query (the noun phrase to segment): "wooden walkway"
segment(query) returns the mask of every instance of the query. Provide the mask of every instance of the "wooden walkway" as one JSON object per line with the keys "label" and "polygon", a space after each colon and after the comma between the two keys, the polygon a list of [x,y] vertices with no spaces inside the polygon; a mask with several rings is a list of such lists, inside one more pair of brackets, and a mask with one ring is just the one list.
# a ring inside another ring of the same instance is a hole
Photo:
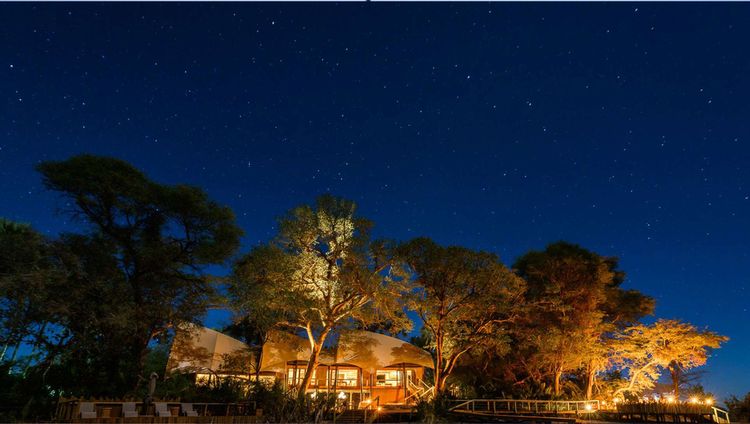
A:
{"label": "wooden walkway", "polygon": [[728,412],[712,405],[685,403],[642,402],[640,403],[625,403],[617,404],[616,408],[611,410],[602,411],[602,416],[618,421],[630,421],[668,423],[705,423],[730,424],[730,418]]}
{"label": "wooden walkway", "polygon": [[601,420],[616,422],[663,423],[701,423],[730,424],[729,414],[724,410],[710,405],[700,405],[681,403],[638,403],[618,404],[612,409],[605,408],[598,400],[584,401],[561,401],[502,399],[472,399],[457,402],[450,410],[461,416],[492,417],[508,421],[525,422],[594,422]]}
{"label": "wooden walkway", "polygon": [[600,410],[600,403],[598,400],[584,401],[562,401],[540,400],[498,399],[473,399],[469,400],[461,401],[451,408],[451,411],[459,413],[490,415],[517,415],[534,416],[557,415],[568,415],[579,416],[593,413]]}

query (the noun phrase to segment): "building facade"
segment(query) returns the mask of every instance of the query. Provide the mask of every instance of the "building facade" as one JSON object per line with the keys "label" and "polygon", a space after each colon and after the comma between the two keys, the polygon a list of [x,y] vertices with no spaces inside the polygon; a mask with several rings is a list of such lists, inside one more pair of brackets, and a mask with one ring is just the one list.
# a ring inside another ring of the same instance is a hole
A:
{"label": "building facade", "polygon": [[[318,393],[334,393],[352,408],[362,407],[376,401],[380,405],[409,405],[421,398],[430,395],[432,388],[424,382],[425,370],[432,368],[432,359],[427,351],[393,337],[366,331],[350,331],[340,334],[333,344],[321,353],[320,363],[310,381],[308,392],[313,396]],[[310,347],[307,340],[292,334],[280,332],[272,332],[258,359],[246,344],[216,331],[205,328],[190,327],[182,330],[176,337],[170,355],[168,366],[170,372],[183,372],[195,374],[197,382],[218,378],[258,379],[271,383],[278,380],[288,388],[299,387],[306,373]]]}

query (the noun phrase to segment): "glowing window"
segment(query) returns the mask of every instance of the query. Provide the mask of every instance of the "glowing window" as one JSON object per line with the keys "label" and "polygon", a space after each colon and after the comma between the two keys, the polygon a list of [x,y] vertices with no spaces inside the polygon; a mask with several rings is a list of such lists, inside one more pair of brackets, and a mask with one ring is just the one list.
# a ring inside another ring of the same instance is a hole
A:
{"label": "glowing window", "polygon": [[336,381],[337,386],[358,386],[359,373],[357,369],[339,369],[337,374]]}

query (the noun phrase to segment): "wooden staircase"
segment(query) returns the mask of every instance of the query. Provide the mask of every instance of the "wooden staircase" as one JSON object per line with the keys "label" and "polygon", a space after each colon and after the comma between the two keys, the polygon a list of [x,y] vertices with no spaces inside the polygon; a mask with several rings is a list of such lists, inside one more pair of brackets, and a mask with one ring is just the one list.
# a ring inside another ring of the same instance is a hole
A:
{"label": "wooden staircase", "polygon": [[423,380],[419,380],[415,383],[408,379],[408,388],[411,394],[405,399],[405,403],[410,404],[418,403],[417,402],[422,399],[427,400],[431,400],[434,395],[434,386],[427,385]]}

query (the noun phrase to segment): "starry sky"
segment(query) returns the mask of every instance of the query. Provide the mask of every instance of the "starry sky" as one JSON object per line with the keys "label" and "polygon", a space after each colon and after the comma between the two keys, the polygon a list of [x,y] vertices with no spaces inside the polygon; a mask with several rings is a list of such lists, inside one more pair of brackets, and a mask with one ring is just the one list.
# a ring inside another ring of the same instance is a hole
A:
{"label": "starry sky", "polygon": [[[563,238],[605,255],[617,255],[628,276],[626,285],[656,297],[658,317],[683,319],[729,336],[732,340],[711,357],[703,383],[720,398],[750,391],[749,277],[750,253],[750,53],[750,4],[374,4],[4,4],[0,5],[0,216],[29,223],[50,236],[78,227],[56,211],[61,199],[43,188],[33,166],[42,160],[60,160],[82,152],[125,158],[159,182],[198,184],[217,200],[232,207],[246,233],[242,250],[273,237],[277,215],[326,191],[358,201],[361,213],[375,221],[377,235],[401,240],[425,234],[440,242],[497,252],[507,265],[524,252]],[[208,323],[220,323],[227,314],[214,313]]]}

